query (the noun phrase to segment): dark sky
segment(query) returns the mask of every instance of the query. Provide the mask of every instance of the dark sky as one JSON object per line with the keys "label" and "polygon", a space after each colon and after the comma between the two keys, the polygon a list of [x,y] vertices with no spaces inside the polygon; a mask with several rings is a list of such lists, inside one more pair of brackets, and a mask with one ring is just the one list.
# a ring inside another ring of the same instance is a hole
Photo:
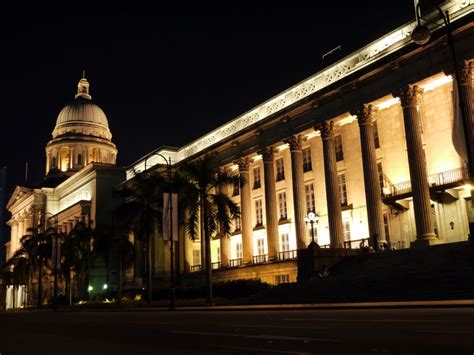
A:
{"label": "dark sky", "polygon": [[83,68],[90,83],[93,99],[106,113],[115,143],[119,151],[118,164],[127,165],[161,145],[182,146],[316,72],[329,63],[322,63],[321,56],[338,45],[342,45],[342,54],[346,55],[414,18],[413,1],[403,0],[372,5],[373,2],[316,2],[322,8],[299,6],[292,9],[275,6],[259,9],[230,2],[221,8],[127,8],[118,6],[103,8],[3,8],[0,14],[1,75],[0,97],[2,101],[0,148],[0,165],[7,165],[9,186],[24,182],[25,161],[29,163],[29,183],[39,183],[44,173],[44,148],[50,138],[58,114],[62,107],[72,100]]}

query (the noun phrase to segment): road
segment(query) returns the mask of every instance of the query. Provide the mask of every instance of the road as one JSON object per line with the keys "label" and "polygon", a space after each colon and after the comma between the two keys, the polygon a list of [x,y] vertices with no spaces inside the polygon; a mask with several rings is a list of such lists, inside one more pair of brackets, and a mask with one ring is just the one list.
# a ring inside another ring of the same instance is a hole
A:
{"label": "road", "polygon": [[474,308],[449,308],[429,309],[295,310],[251,311],[110,311],[92,311],[58,312],[44,311],[0,313],[0,355],[45,354],[49,355],[165,354],[366,354],[474,354]]}

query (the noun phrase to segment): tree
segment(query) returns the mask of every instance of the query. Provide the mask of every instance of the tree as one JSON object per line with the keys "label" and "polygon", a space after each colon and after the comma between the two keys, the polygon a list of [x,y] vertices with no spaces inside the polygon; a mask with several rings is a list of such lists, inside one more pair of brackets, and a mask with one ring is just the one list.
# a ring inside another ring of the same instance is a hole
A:
{"label": "tree", "polygon": [[223,188],[239,183],[239,178],[238,174],[225,170],[220,169],[218,156],[214,153],[197,160],[185,164],[179,169],[180,176],[179,191],[181,199],[180,205],[186,209],[186,221],[185,225],[187,233],[195,240],[200,233],[202,242],[201,249],[202,260],[205,261],[207,290],[207,303],[213,304],[212,285],[211,237],[216,235],[219,231],[219,237],[228,237],[230,233],[232,221],[235,217],[239,215],[239,208],[227,195],[222,192]]}
{"label": "tree", "polygon": [[136,176],[119,187],[119,191],[124,199],[124,203],[115,211],[116,217],[127,225],[129,230],[133,232],[135,237],[145,242],[146,250],[145,256],[146,260],[147,298],[147,302],[151,304],[152,296],[152,233],[161,222],[163,198],[163,193],[166,189],[168,183],[163,175],[159,173],[147,172],[134,175]]}

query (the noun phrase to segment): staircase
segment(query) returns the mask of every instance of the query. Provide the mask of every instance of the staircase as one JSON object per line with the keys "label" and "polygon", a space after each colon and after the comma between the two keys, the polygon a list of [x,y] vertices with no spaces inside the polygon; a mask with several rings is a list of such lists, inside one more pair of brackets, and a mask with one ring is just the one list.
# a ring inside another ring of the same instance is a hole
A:
{"label": "staircase", "polygon": [[472,264],[472,254],[469,242],[460,242],[417,249],[414,248],[370,254],[365,254],[347,257],[331,269],[327,278],[316,278],[303,284],[284,285],[274,288],[265,295],[261,295],[260,300],[252,300],[257,303],[262,302],[276,303],[280,302],[289,303],[301,303],[390,300],[418,300],[459,299],[474,298],[474,270]]}

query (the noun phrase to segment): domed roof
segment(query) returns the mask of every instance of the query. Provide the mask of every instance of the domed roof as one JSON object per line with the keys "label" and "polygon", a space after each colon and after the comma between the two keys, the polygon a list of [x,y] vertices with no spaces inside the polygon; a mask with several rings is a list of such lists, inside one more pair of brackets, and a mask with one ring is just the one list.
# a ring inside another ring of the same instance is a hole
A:
{"label": "domed roof", "polygon": [[52,133],[53,139],[60,137],[75,135],[79,134],[83,136],[90,136],[104,138],[110,141],[112,137],[109,127],[107,118],[102,109],[91,101],[92,97],[89,93],[89,83],[83,74],[77,86],[77,93],[73,102],[65,106],[60,112],[57,118],[55,127]]}
{"label": "domed roof", "polygon": [[74,102],[64,107],[60,112],[57,119],[56,123],[56,127],[64,124],[85,123],[91,123],[101,125],[108,128],[108,121],[106,115],[100,107],[93,103],[89,100],[81,98],[76,98]]}

